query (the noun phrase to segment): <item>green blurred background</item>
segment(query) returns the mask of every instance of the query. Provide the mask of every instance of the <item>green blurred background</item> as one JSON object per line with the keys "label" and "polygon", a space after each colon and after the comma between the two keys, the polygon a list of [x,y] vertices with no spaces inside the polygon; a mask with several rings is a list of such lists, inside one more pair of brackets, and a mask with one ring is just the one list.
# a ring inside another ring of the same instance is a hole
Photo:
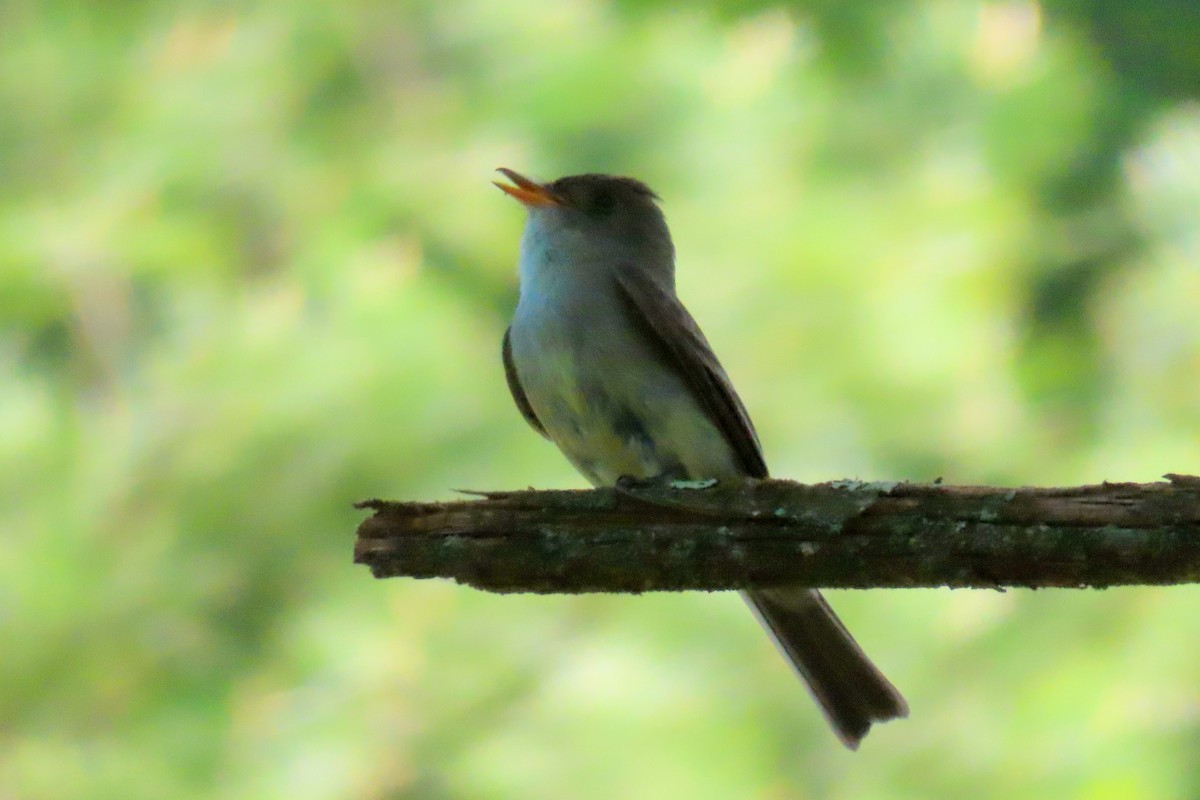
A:
{"label": "green blurred background", "polygon": [[701,2],[440,2],[84,3],[5,0],[0,22],[0,798],[1193,798],[1200,795],[1200,592],[1193,588],[1070,592],[832,592],[834,605],[911,702],[912,718],[875,729],[858,754],[845,753],[736,596],[494,597],[440,582],[377,581],[350,563],[356,499],[446,499],[454,488],[576,487],[584,484],[510,405],[498,342],[514,302],[521,209],[488,184],[501,164],[547,178],[591,170],[638,175],[662,194],[678,247],[680,291],[723,359],[758,425],[774,474],[808,481],[842,478],[1053,485],[1200,472],[1200,4],[1187,0]]}

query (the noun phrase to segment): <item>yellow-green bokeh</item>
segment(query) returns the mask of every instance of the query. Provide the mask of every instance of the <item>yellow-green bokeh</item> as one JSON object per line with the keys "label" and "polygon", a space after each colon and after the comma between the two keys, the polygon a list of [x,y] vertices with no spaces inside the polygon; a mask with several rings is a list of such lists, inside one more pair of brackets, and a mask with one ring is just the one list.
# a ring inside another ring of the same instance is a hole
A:
{"label": "yellow-green bokeh", "polygon": [[1145,481],[1200,466],[1200,89],[1184,79],[1200,67],[1200,25],[1185,4],[1143,4],[1151,24],[1085,2],[605,3],[596,0],[416,3],[10,3],[0,10],[0,796],[19,798],[1086,798],[1090,800],[1195,797],[1200,726],[1200,594],[1192,588],[1007,594],[933,591],[832,593],[849,626],[910,700],[912,718],[875,729],[858,754],[845,753],[735,596],[495,597],[440,583],[376,582],[349,561],[359,498],[444,499],[452,490],[584,485],[552,447],[526,428],[505,390],[498,343],[514,299],[521,210],[488,184],[498,165],[549,178],[584,170],[635,174],[659,191],[677,243],[680,293],[708,334],[756,421],[774,474],[805,480],[843,478],[1019,484]]}

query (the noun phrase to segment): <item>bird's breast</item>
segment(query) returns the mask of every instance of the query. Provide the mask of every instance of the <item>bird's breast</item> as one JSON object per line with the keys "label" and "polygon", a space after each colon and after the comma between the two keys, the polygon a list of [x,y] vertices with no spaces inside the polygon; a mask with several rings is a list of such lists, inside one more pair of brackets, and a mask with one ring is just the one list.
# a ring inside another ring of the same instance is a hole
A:
{"label": "bird's breast", "polygon": [[530,404],[547,433],[578,470],[595,485],[610,485],[620,477],[719,477],[737,474],[732,452],[689,389],[660,354],[629,321],[614,294],[608,307],[603,295],[592,295],[584,306],[570,310],[527,303],[525,294],[513,321],[511,339],[514,366]]}

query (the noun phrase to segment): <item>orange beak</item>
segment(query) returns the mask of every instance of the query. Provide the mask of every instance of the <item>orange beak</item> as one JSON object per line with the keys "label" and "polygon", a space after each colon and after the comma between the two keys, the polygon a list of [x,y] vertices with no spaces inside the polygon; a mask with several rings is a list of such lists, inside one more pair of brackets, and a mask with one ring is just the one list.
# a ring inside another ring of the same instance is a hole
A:
{"label": "orange beak", "polygon": [[501,173],[515,185],[509,185],[496,181],[492,182],[500,189],[526,206],[536,206],[557,205],[561,202],[557,196],[544,185],[531,180],[512,170],[500,167],[497,171]]}

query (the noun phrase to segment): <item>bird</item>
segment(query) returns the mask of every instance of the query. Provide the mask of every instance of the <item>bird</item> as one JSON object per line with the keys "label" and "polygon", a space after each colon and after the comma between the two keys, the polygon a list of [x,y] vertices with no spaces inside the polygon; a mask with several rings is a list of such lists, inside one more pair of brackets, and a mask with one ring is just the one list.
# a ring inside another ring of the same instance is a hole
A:
{"label": "bird", "polygon": [[[527,423],[552,443],[594,487],[619,486],[631,481],[716,479],[728,483],[769,477],[760,441],[746,409],[700,328],[675,293],[675,248],[657,195],[638,179],[597,173],[573,175],[542,183],[505,167],[498,170],[508,181],[494,184],[525,207],[526,215],[518,256],[519,298],[500,348],[510,395]],[[790,586],[742,592],[747,604],[809,690],[842,743],[855,750],[874,723],[907,716],[908,708],[902,695],[864,653],[818,590]]]}

